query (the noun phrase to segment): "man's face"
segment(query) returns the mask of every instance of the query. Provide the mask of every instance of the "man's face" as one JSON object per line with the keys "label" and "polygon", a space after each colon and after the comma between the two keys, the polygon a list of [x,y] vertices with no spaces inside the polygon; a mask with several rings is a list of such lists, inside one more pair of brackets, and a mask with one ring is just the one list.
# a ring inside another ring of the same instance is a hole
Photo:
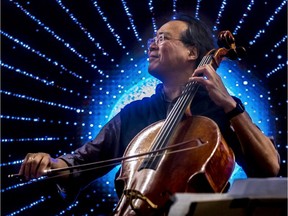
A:
{"label": "man's face", "polygon": [[157,35],[155,41],[150,45],[148,54],[149,56],[149,65],[148,69],[149,73],[162,81],[166,79],[175,77],[176,72],[179,76],[179,70],[184,72],[188,64],[188,60],[189,52],[188,48],[184,46],[183,42],[180,39],[182,34],[187,28],[187,24],[182,21],[178,21],[170,21],[165,24],[157,31]]}

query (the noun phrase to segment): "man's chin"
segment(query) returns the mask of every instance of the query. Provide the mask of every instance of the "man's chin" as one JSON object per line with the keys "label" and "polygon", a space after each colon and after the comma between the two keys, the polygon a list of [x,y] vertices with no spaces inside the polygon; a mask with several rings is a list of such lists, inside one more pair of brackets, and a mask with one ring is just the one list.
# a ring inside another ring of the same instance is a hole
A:
{"label": "man's chin", "polygon": [[148,67],[148,72],[149,74],[157,79],[161,80],[161,79],[160,76],[161,78],[159,71],[155,69],[149,69]]}
{"label": "man's chin", "polygon": [[150,63],[149,62],[148,68],[148,72],[152,75],[156,73],[158,73],[159,69],[159,68],[156,64]]}
{"label": "man's chin", "polygon": [[153,76],[155,76],[157,73],[157,69],[149,66],[148,69],[148,73]]}

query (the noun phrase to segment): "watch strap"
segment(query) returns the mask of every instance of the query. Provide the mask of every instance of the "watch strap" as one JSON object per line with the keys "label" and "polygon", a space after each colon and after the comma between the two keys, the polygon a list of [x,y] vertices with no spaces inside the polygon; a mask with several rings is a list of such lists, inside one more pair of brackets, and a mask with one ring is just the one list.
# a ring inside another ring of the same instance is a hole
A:
{"label": "watch strap", "polygon": [[234,117],[244,112],[245,110],[245,108],[241,101],[239,100],[240,101],[236,101],[236,107],[232,110],[227,113],[226,114],[226,115],[230,121],[233,117]]}

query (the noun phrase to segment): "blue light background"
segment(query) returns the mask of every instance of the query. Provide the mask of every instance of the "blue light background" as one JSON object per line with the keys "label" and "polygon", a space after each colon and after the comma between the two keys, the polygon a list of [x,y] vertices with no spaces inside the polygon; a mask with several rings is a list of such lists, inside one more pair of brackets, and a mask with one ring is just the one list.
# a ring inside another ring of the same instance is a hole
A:
{"label": "blue light background", "polygon": [[[281,156],[281,167],[280,176],[287,176],[287,34],[286,30],[287,9],[287,0],[258,2],[250,1],[210,1],[208,5],[201,1],[194,2],[174,0],[170,2],[152,1],[113,1],[113,8],[110,1],[27,1],[11,0],[3,2],[1,34],[3,55],[1,58],[2,74],[1,96],[3,101],[1,108],[2,135],[1,144],[2,153],[1,166],[2,180],[1,184],[2,204],[1,213],[12,215],[24,214],[29,215],[64,215],[66,210],[68,215],[95,215],[99,212],[111,212],[111,205],[117,202],[113,182],[116,169],[94,183],[79,195],[79,199],[68,208],[61,206],[57,195],[53,193],[54,185],[44,192],[47,187],[36,184],[14,182],[6,176],[18,171],[24,155],[29,151],[44,151],[56,156],[74,151],[77,147],[94,138],[102,127],[119,109],[132,100],[151,95],[157,82],[147,74],[147,65],[145,49],[147,36],[151,37],[159,26],[157,20],[163,15],[187,10],[197,18],[204,19],[205,13],[215,32],[229,28],[237,38],[237,43],[246,47],[249,54],[247,65],[253,68],[249,71],[242,65],[235,62],[223,62],[218,71],[231,93],[241,98],[255,123],[269,136],[275,135],[276,146]],[[231,179],[242,178],[242,173],[237,169]],[[254,73],[263,80],[256,79]],[[145,29],[152,24],[152,29]],[[17,197],[17,202],[10,201]],[[259,12],[264,15],[258,16]]]}

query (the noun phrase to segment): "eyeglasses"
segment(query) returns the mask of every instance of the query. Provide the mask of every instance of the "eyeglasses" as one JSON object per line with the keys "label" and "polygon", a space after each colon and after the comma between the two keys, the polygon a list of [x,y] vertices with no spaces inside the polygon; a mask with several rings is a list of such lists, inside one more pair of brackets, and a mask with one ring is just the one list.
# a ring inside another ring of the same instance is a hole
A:
{"label": "eyeglasses", "polygon": [[177,40],[181,41],[180,39],[170,38],[165,37],[165,34],[164,33],[160,33],[160,34],[152,38],[148,39],[147,43],[148,51],[150,48],[151,44],[155,43],[158,46],[162,44],[165,40]]}

